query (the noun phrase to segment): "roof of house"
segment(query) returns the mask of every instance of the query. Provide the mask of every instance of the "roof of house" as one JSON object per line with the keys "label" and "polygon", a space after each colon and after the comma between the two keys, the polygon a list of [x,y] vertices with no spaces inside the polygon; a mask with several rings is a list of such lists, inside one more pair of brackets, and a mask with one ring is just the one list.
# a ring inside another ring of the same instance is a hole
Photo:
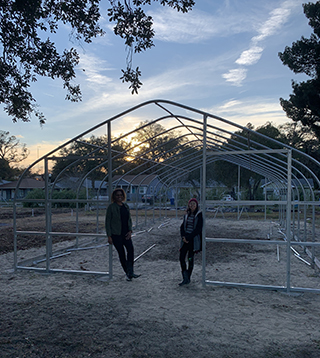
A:
{"label": "roof of house", "polygon": [[[29,189],[44,188],[45,186],[45,182],[43,181],[36,180],[32,178],[25,178],[27,179],[22,179],[19,186],[19,189]],[[15,189],[17,185],[18,181],[13,181],[8,183],[0,185],[0,188],[1,190],[6,189]]]}
{"label": "roof of house", "polygon": [[153,174],[140,174],[136,175],[115,175],[113,178],[113,183],[119,182],[119,184],[124,185],[124,183],[134,185],[149,185],[152,181],[158,177],[157,175]]}
{"label": "roof of house", "polygon": [[292,179],[292,185],[296,187],[302,186],[308,188],[306,187],[312,186],[310,187],[314,188],[314,184],[313,179],[306,179],[308,180],[303,179],[299,178],[301,179]]}
{"label": "roof of house", "polygon": [[[302,178],[298,178],[300,179],[292,179],[291,183],[292,185],[292,187],[300,187],[309,188],[311,185],[311,188],[314,188],[314,182],[312,178],[310,178],[306,180]],[[260,186],[262,187],[275,184],[273,183],[275,182],[270,181],[267,179],[262,179],[261,182],[262,185]],[[282,184],[285,186],[286,184],[283,180]]]}
{"label": "roof of house", "polygon": [[0,186],[8,183],[11,183],[11,181],[5,180],[0,179]]}
{"label": "roof of house", "polygon": [[[82,181],[82,178],[78,177],[70,177],[66,178],[62,178],[58,180],[55,184],[55,188],[76,188],[81,182],[81,186],[84,187],[92,188],[92,185],[94,185],[94,188],[106,188],[108,184],[107,180],[103,181],[99,180],[94,180],[93,182],[88,178]],[[138,175],[115,175],[112,179],[113,184],[125,186],[126,185],[148,185],[155,179],[159,177],[154,174],[140,174]]]}

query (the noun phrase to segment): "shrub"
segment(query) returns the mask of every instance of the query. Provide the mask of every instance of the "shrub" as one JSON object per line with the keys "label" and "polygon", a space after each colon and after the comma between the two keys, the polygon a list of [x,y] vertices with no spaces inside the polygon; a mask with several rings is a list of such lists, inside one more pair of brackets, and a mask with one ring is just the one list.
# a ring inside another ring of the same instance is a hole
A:
{"label": "shrub", "polygon": [[[28,207],[32,208],[39,207],[44,205],[45,193],[43,190],[43,189],[38,188],[40,189],[34,189],[28,192],[28,193],[25,197],[25,199],[26,201],[23,201],[23,207]],[[35,200],[34,199],[38,200],[42,200],[42,202],[31,202],[26,200],[30,200],[29,199]]]}
{"label": "shrub", "polygon": [[[44,206],[45,194],[44,190],[40,189],[34,189],[28,193],[23,202],[23,207],[27,207],[34,208]],[[72,190],[65,189],[61,191],[54,191],[51,199],[60,200],[72,200],[76,199],[76,192]],[[52,207],[60,208],[64,207],[71,208],[75,208],[77,203],[63,202],[55,202],[57,203],[52,203]],[[85,190],[81,190],[79,194],[79,199],[85,199],[86,195]],[[37,200],[42,200],[39,202],[31,202],[27,200],[32,200],[36,199]],[[84,207],[85,203],[79,203],[79,207]]]}

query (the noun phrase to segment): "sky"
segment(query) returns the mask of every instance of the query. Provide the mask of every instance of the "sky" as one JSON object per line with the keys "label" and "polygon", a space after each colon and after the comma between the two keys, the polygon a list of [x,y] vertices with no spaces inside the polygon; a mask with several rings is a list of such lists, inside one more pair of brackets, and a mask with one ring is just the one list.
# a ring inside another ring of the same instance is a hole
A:
{"label": "sky", "polygon": [[[302,36],[309,37],[312,32],[301,6],[307,1],[293,0],[270,0],[266,1],[248,0],[195,0],[196,4],[191,12],[184,14],[158,4],[146,7],[146,12],[154,18],[155,47],[144,52],[133,56],[133,68],[139,67],[142,72],[141,80],[143,84],[138,95],[132,95],[127,84],[121,82],[121,68],[126,68],[126,49],[122,40],[113,34],[112,26],[107,17],[108,2],[104,0],[101,9],[102,18],[100,23],[106,32],[105,36],[97,38],[90,44],[76,44],[69,40],[70,29],[66,26],[61,27],[54,39],[59,49],[76,47],[80,55],[80,61],[75,82],[80,84],[83,98],[82,102],[74,103],[65,100],[66,93],[60,80],[40,78],[31,88],[40,110],[47,118],[46,124],[41,127],[35,116],[27,123],[19,122],[14,124],[4,111],[0,111],[0,129],[6,131],[15,136],[30,149],[30,156],[21,165],[26,166],[55,148],[101,122],[125,110],[148,100],[157,99],[169,100],[208,112],[243,126],[250,122],[256,128],[270,121],[276,126],[289,121],[279,103],[279,98],[287,99],[292,92],[291,80],[301,81],[306,78],[302,75],[297,75],[284,66],[277,55]],[[136,127],[140,121],[148,118],[128,118],[114,128],[114,134],[123,133]]]}

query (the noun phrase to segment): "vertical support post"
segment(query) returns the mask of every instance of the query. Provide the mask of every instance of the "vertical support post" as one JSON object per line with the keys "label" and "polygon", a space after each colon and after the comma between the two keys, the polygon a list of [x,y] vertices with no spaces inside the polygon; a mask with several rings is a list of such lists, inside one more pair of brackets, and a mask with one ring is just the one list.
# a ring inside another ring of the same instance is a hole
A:
{"label": "vertical support post", "polygon": [[50,258],[52,255],[52,242],[50,234],[49,235],[50,229],[50,215],[51,203],[49,200],[49,183],[48,164],[48,160],[46,157],[44,162],[45,170],[45,206],[46,226],[46,272],[48,273],[50,270]]}
{"label": "vertical support post", "polygon": [[[296,217],[295,212],[295,204],[293,204],[292,207],[292,218],[291,223],[292,221],[292,238],[295,239],[295,221]],[[292,199],[294,203],[295,200],[295,195],[294,193]]]}
{"label": "vertical support post", "polygon": [[176,183],[175,188],[175,206],[176,218],[178,218],[178,189],[177,180],[176,178],[175,185]]}
{"label": "vertical support post", "polygon": [[305,203],[303,204],[304,212],[304,241],[307,241],[307,207]]}
{"label": "vertical support post", "polygon": [[[312,205],[312,242],[315,242],[316,233],[315,232],[315,205]],[[311,250],[312,256],[312,260],[311,267],[314,268],[315,264],[315,246],[312,246],[312,252]],[[313,200],[314,202],[314,197]]]}
{"label": "vertical support post", "polygon": [[203,217],[202,241],[202,285],[205,286],[206,276],[206,160],[207,152],[206,154],[207,138],[207,115],[203,115],[203,151],[202,156],[203,154],[202,163],[202,176],[201,199],[201,206]]}
{"label": "vertical support post", "polygon": [[266,203],[267,199],[267,184],[266,186],[267,182],[267,178],[265,178],[265,188],[264,186],[265,193],[264,198],[265,202],[264,213],[264,219],[266,222],[266,217],[267,207]]}
{"label": "vertical support post", "polygon": [[[107,129],[108,149],[108,198],[109,204],[111,203],[112,187],[112,162],[111,141],[111,121],[108,121],[107,125]],[[113,250],[113,245],[109,245],[109,278],[112,279],[113,273],[113,260],[112,256]]]}
{"label": "vertical support post", "polygon": [[161,186],[160,189],[160,195],[159,210],[159,217],[160,221],[162,217],[162,199],[163,193],[162,195],[163,191],[163,186]]}
{"label": "vertical support post", "polygon": [[[154,224],[155,220],[155,201],[157,200],[154,200],[153,210],[152,211],[152,221]],[[154,187],[153,191],[154,193],[154,199],[157,197],[158,186],[158,182]],[[158,201],[158,198],[157,199]]]}
{"label": "vertical support post", "polygon": [[[238,189],[237,198],[239,202],[240,199],[240,173],[241,175],[240,169],[240,165],[238,165]],[[240,217],[240,207],[238,203],[237,208],[237,218],[239,221]]]}
{"label": "vertical support post", "polygon": [[[79,231],[79,203],[77,200],[76,205],[76,233],[80,232]],[[76,236],[76,244],[75,244],[77,248],[79,245],[79,236]],[[77,193],[77,199],[79,199],[79,190]]]}
{"label": "vertical support post", "polygon": [[136,216],[136,222],[135,227],[138,228],[138,203],[139,201],[140,183],[138,187],[137,185],[136,192],[136,206],[135,210]]}
{"label": "vertical support post", "polygon": [[107,124],[107,131],[108,149],[108,198],[109,204],[111,203],[112,187],[112,161],[111,142],[111,123],[110,120]]}
{"label": "vertical support post", "polygon": [[286,216],[286,225],[287,247],[287,293],[290,293],[290,274],[291,267],[290,263],[291,257],[291,205],[292,207],[291,201],[292,183],[291,185],[292,169],[292,151],[288,149],[287,158],[287,195]]}
{"label": "vertical support post", "polygon": [[[144,195],[145,195],[145,220],[144,225],[148,224],[147,223],[147,209],[148,211],[147,207],[147,203],[148,205],[147,200],[148,194],[147,196],[148,190],[148,186],[147,189]],[[151,205],[150,201],[149,204],[150,205]],[[150,197],[151,199],[151,196]]]}
{"label": "vertical support post", "polygon": [[[99,210],[100,210],[99,206],[99,202],[97,201],[96,217],[96,232],[98,235],[99,231]],[[97,192],[97,197],[99,197],[99,195]]]}
{"label": "vertical support post", "polygon": [[14,238],[14,271],[18,270],[17,269],[17,233],[16,212],[16,198],[17,194],[15,193],[14,201],[13,206],[13,220]]}

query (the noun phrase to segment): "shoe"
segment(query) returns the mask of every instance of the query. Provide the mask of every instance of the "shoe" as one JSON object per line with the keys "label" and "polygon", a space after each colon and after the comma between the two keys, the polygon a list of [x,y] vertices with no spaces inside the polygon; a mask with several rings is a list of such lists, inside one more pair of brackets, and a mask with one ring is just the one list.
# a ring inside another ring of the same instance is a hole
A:
{"label": "shoe", "polygon": [[183,280],[180,284],[179,282],[179,286],[182,286],[190,283],[189,275],[187,271],[184,271],[182,272]]}
{"label": "shoe", "polygon": [[132,278],[137,278],[141,276],[141,274],[132,274]]}
{"label": "shoe", "polygon": [[126,276],[126,281],[132,281],[132,277]]}

